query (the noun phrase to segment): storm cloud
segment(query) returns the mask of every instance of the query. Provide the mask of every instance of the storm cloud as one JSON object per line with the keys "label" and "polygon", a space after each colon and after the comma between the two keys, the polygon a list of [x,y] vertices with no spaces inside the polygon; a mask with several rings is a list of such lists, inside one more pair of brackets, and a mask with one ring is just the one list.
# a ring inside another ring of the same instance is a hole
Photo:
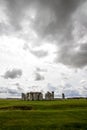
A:
{"label": "storm cloud", "polygon": [[[65,65],[70,66],[75,68],[79,68],[83,67],[87,65],[87,37],[87,28],[87,13],[86,9],[87,1],[85,0],[18,0],[20,1],[14,0],[4,0],[4,2],[1,2],[4,8],[3,12],[5,13],[8,18],[7,19],[8,23],[4,23],[4,27],[2,21],[1,23],[2,29],[3,27],[2,32],[5,32],[5,26],[10,26],[11,29],[15,31],[20,35],[24,33],[24,38],[30,40],[28,39],[30,32],[34,32],[31,35],[35,34],[37,38],[38,37],[42,39],[46,39],[52,44],[56,44],[56,46],[58,50],[56,54],[56,58],[54,61],[57,63],[61,63]],[[42,49],[40,50],[36,50],[34,49],[29,51],[37,57],[40,58],[46,57],[48,54],[48,52]],[[25,28],[25,34],[23,28],[24,28],[27,23],[27,31],[27,33]],[[32,41],[35,37],[31,39],[31,43]],[[24,20],[25,25],[23,23]],[[29,29],[30,31],[29,33],[28,31]]]}
{"label": "storm cloud", "polygon": [[22,75],[22,70],[20,69],[14,69],[6,71],[4,75],[3,74],[3,78],[7,79],[11,79],[20,78]]}
{"label": "storm cloud", "polygon": [[20,27],[20,21],[22,21],[24,17],[25,13],[27,9],[31,9],[31,8],[35,10],[36,12],[36,14],[35,21],[32,21],[34,26],[37,30],[38,31],[42,32],[42,34],[46,35],[53,32],[54,34],[55,30],[57,31],[62,29],[60,28],[64,29],[65,26],[68,25],[70,19],[72,14],[73,14],[80,4],[84,2],[85,0],[81,1],[83,0],[65,0],[67,1],[63,0],[43,0],[45,1],[41,0],[18,0],[20,1],[14,0],[5,0],[6,4],[7,15],[9,16],[10,22],[16,29],[20,29],[21,25]]}

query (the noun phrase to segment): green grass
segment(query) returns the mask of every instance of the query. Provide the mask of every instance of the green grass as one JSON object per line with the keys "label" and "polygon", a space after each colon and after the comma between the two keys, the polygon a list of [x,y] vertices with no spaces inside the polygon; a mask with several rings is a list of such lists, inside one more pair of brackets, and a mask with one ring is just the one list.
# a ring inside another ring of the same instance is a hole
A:
{"label": "green grass", "polygon": [[87,130],[87,99],[71,100],[67,99],[69,100],[48,101],[31,101],[13,100],[0,100],[0,130]]}

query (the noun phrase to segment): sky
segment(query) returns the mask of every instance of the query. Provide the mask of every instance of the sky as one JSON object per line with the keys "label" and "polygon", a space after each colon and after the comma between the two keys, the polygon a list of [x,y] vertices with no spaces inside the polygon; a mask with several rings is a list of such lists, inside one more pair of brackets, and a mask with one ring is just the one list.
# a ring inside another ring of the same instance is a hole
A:
{"label": "sky", "polygon": [[66,97],[76,97],[78,96],[83,97],[87,97],[87,0],[0,0],[0,98],[21,97],[21,93],[24,92],[24,93],[32,91],[39,91],[43,93],[50,91],[54,91],[56,97],[61,97],[62,93],[64,93]]}

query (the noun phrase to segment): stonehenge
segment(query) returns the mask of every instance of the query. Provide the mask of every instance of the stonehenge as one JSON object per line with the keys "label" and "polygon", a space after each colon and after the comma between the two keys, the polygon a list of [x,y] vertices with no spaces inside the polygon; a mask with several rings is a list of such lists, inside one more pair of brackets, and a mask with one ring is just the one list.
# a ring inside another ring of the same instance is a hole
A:
{"label": "stonehenge", "polygon": [[[43,95],[41,92],[27,92],[29,93],[24,94],[26,93],[22,93],[22,100],[28,100],[32,101],[39,100],[44,100]],[[52,92],[47,92],[45,95],[45,100],[54,100],[54,92],[50,93]]]}

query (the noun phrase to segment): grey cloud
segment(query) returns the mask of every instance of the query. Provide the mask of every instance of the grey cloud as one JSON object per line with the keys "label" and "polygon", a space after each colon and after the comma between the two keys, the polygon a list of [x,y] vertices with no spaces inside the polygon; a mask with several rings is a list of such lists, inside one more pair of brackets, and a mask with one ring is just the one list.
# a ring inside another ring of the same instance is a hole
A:
{"label": "grey cloud", "polygon": [[4,75],[3,74],[3,78],[7,79],[11,78],[9,79],[13,79],[18,78],[22,76],[22,70],[20,69],[14,69],[6,71]]}
{"label": "grey cloud", "polygon": [[65,94],[65,97],[76,97],[81,96],[80,93],[80,91],[73,87],[71,84],[67,83],[67,85],[66,83],[63,89],[62,92],[63,93]]}
{"label": "grey cloud", "polygon": [[65,81],[69,80],[70,77],[69,74],[61,73],[61,78]]}
{"label": "grey cloud", "polygon": [[0,93],[7,93],[7,88],[1,87],[0,88]]}
{"label": "grey cloud", "polygon": [[87,51],[86,46],[87,48],[87,43],[83,44],[79,44],[80,48],[79,46],[78,50],[74,50],[77,48],[75,47],[77,46],[73,45],[73,42],[71,46],[69,45],[65,46],[60,48],[60,52],[58,53],[59,55],[56,60],[58,62],[60,62],[66,65],[71,66],[76,68],[80,68],[86,66],[87,64]]}
{"label": "grey cloud", "polygon": [[40,81],[45,79],[44,76],[43,76],[39,73],[36,72],[35,75],[35,81]]}
{"label": "grey cloud", "polygon": [[[86,30],[87,24],[87,15],[84,14],[86,14],[87,1],[85,0],[5,0],[7,4],[7,8],[6,13],[10,20],[10,24],[14,27],[16,31],[22,30],[21,23],[21,22],[24,18],[26,9],[34,8],[36,11],[36,15],[35,20],[33,20],[31,21],[32,25],[31,24],[32,27],[36,32],[39,37],[51,39],[51,43],[53,39],[54,40],[56,41],[56,44],[58,48],[57,57],[55,61],[58,63],[59,62],[63,63],[62,64],[76,68],[80,68],[86,66],[87,64],[87,54],[86,50],[87,43],[84,43],[84,46],[82,42],[80,42],[78,46],[78,42],[81,37],[78,37],[78,40],[75,40],[75,36],[78,36],[79,34],[77,33],[82,32],[83,32],[82,25],[85,29],[85,31],[83,34],[83,36],[81,34],[80,36],[83,37],[87,32],[87,28]],[[43,50],[32,50],[31,48],[30,52],[37,57],[41,58],[47,56],[48,54],[48,52]],[[80,29],[80,31],[78,30],[77,31],[74,35],[72,31],[77,29],[77,28],[78,27],[73,24],[78,21],[79,24],[81,24]],[[76,50],[77,47],[79,47],[79,50]],[[83,6],[84,4],[85,2],[85,6]],[[81,11],[84,10],[86,11]]]}
{"label": "grey cloud", "polygon": [[63,28],[64,32],[66,30],[65,27],[66,26],[69,24],[69,20],[70,20],[72,14],[73,14],[80,4],[84,2],[85,0],[81,1],[83,0],[54,0],[36,0],[5,0],[6,1],[7,9],[7,16],[9,17],[11,25],[13,25],[17,31],[21,29],[21,25],[20,24],[23,19],[24,19],[26,9],[30,9],[31,7],[35,9],[36,9],[37,13],[35,21],[33,21],[33,26],[37,31],[39,34],[47,36],[46,35],[57,33],[61,31]]}
{"label": "grey cloud", "polygon": [[[87,43],[82,43],[81,41],[78,45],[79,40],[86,35],[87,31],[85,23],[87,22],[87,15],[85,15],[86,11],[84,11],[83,15],[81,15],[80,17],[81,9],[82,8],[84,8],[84,2],[87,6],[87,2],[84,0],[83,1],[79,0],[75,1],[76,0],[69,1],[71,0],[56,0],[54,1],[50,1],[50,4],[49,1],[42,1],[40,2],[44,4],[42,4],[44,9],[47,9],[47,10],[38,15],[41,15],[39,16],[37,17],[35,24],[37,32],[41,34],[43,36],[41,37],[46,37],[50,35],[51,35],[51,37],[57,41],[58,50],[57,55],[56,61],[57,63],[60,62],[65,65],[70,66],[75,68],[79,68],[83,67],[87,65]],[[46,11],[49,12],[50,17],[48,18],[51,20],[49,20],[45,17],[48,15],[45,15]],[[78,27],[74,25],[75,21],[78,21],[79,27]],[[79,19],[78,18],[76,14],[78,14],[81,19]],[[47,8],[45,7],[49,7],[50,10],[51,8],[51,10],[50,12]],[[75,38],[77,35],[78,39],[76,41]],[[43,22],[44,20],[42,19],[46,19],[48,20],[44,22]],[[74,35],[73,32],[74,31],[77,30],[77,33],[76,31]],[[52,18],[56,19],[53,22]],[[80,20],[83,19],[85,19],[85,22],[84,21]],[[60,41],[59,38],[59,37],[61,37]],[[51,11],[52,11],[54,13],[51,13]],[[73,18],[74,16],[75,15],[75,18]],[[86,10],[86,5],[85,8]],[[82,17],[83,16],[84,16],[84,18]],[[55,17],[54,15],[55,13]],[[39,20],[38,18],[39,17]],[[37,25],[39,26],[36,26]],[[87,39],[86,40],[87,42]]]}
{"label": "grey cloud", "polygon": [[87,91],[87,86],[84,86],[84,90]]}
{"label": "grey cloud", "polygon": [[19,92],[15,89],[7,89],[7,92],[10,94],[18,94]]}
{"label": "grey cloud", "polygon": [[17,88],[20,92],[24,92],[24,89],[19,86]]}
{"label": "grey cloud", "polygon": [[15,95],[20,95],[20,91],[16,90],[18,89],[14,89],[8,88],[0,87],[0,93],[3,93]]}
{"label": "grey cloud", "polygon": [[24,0],[18,0],[20,1],[14,0],[5,0],[6,2],[7,8],[7,12],[6,12],[8,17],[9,17],[10,24],[13,26],[16,31],[21,29],[20,23],[21,19],[22,21],[23,15],[22,9],[23,9],[24,12],[24,9],[22,8],[26,8],[24,7],[26,6],[23,7],[23,4],[25,5],[26,2],[24,3]]}
{"label": "grey cloud", "polygon": [[0,35],[4,34],[5,32],[6,34],[6,31],[8,27],[7,28],[6,24],[2,23],[0,23]]}
{"label": "grey cloud", "polygon": [[67,89],[64,91],[66,97],[76,97],[81,96],[79,92],[80,91],[75,90]]}
{"label": "grey cloud", "polygon": [[[30,4],[35,0],[17,0],[19,1],[15,0],[3,0],[3,3],[2,0],[0,0],[0,4],[3,8],[4,6],[4,12],[8,20],[9,21],[6,20],[7,23],[8,21],[8,24],[4,24],[4,27],[0,28],[3,30],[0,30],[4,33],[7,33],[11,34],[16,31],[17,32],[19,32],[21,29],[22,31],[21,22],[24,18],[26,9],[29,8]],[[10,28],[12,29],[9,29]],[[4,29],[4,32],[3,31]]]}
{"label": "grey cloud", "polygon": [[48,82],[47,89],[48,91],[52,91],[56,92],[57,90],[57,88],[49,83]]}
{"label": "grey cloud", "polygon": [[48,52],[43,50],[30,50],[31,54],[32,54],[37,57],[40,58],[42,58],[48,56]]}
{"label": "grey cloud", "polygon": [[26,50],[24,51],[29,50],[29,45],[25,43],[23,47],[23,49]]}
{"label": "grey cloud", "polygon": [[14,83],[16,84],[12,84],[18,87],[21,85],[18,83]]}
{"label": "grey cloud", "polygon": [[[83,22],[84,20],[84,18],[82,18],[85,17],[85,21],[87,24],[87,18],[86,7],[85,9],[84,4],[82,4],[81,4],[78,9],[75,13],[74,16],[74,20],[72,17],[72,21],[71,24],[73,27],[71,31],[70,30],[70,34],[72,37],[69,36],[69,39],[67,36],[65,37],[64,38],[61,42],[60,40],[61,44],[59,46],[59,52],[57,54],[56,62],[60,62],[66,65],[76,68],[81,68],[86,66],[87,64],[87,37],[86,39],[87,35],[87,31],[85,23]],[[81,12],[84,12],[81,10],[85,10],[84,13]],[[85,4],[85,5],[87,5],[87,1]],[[83,17],[82,17],[82,13],[83,15]]]}
{"label": "grey cloud", "polygon": [[20,83],[16,83],[12,85],[18,86],[17,87],[18,91],[23,92],[25,90],[21,87]]}
{"label": "grey cloud", "polygon": [[38,72],[48,72],[46,71],[48,70],[44,69],[37,67],[36,70]]}
{"label": "grey cloud", "polygon": [[45,78],[42,74],[43,72],[47,72],[47,70],[46,69],[42,69],[37,67],[36,69],[35,76],[35,81],[40,81],[45,80]]}
{"label": "grey cloud", "polygon": [[[40,14],[39,12],[38,14],[34,28],[35,27],[38,29],[36,30],[40,32],[40,34],[45,35],[45,36],[50,34],[54,35],[54,33],[66,33],[64,34],[65,36],[67,32],[68,34],[67,29],[67,28],[70,24],[70,22],[72,15],[76,10],[80,4],[84,2],[84,0],[83,1],[79,0],[75,1],[77,0],[65,0],[67,1],[63,0],[48,0],[42,1],[44,0],[39,0],[41,4],[41,6],[39,10]],[[44,11],[44,12],[42,11],[43,9]],[[45,22],[44,20],[45,18]],[[56,20],[53,20],[54,19]],[[36,26],[37,25],[39,26]]]}
{"label": "grey cloud", "polygon": [[74,69],[76,70],[73,72],[78,73],[78,69]]}
{"label": "grey cloud", "polygon": [[28,44],[24,44],[23,48],[26,52],[27,49],[30,53],[39,58],[43,58],[47,56],[48,56],[48,52],[44,50],[40,49],[35,50],[35,49],[30,48]]}

